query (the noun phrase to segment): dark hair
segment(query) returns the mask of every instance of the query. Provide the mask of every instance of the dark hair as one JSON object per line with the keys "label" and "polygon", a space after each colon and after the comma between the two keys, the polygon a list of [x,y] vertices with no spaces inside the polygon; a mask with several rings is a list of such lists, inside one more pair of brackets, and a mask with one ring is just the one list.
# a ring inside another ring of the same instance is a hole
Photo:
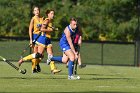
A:
{"label": "dark hair", "polygon": [[77,19],[75,17],[71,17],[70,20],[71,21],[76,21],[77,23]]}
{"label": "dark hair", "polygon": [[51,11],[55,11],[51,9],[47,9],[49,10],[46,10],[45,14],[46,13],[47,16]]}

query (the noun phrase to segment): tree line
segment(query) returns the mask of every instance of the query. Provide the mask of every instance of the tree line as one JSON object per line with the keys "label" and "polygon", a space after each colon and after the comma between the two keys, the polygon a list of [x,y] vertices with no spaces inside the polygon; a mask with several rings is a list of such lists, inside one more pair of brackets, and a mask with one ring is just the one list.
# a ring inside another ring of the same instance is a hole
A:
{"label": "tree line", "polygon": [[77,18],[82,30],[83,34],[83,40],[99,40],[120,41],[131,41],[129,42],[136,40],[138,36],[139,38],[138,25],[138,12],[140,12],[138,9],[138,0],[0,0],[0,14],[1,12],[0,19],[0,26],[1,24],[0,31],[0,36],[28,36],[28,28],[30,20],[33,15],[32,14],[32,10],[31,10],[33,6],[39,6],[41,9],[41,15],[46,17],[45,12],[48,9],[54,9],[55,11],[54,25],[59,28],[59,31],[55,31],[55,32],[51,34],[54,39],[58,39],[61,35],[64,29],[69,23],[69,19],[73,16]]}

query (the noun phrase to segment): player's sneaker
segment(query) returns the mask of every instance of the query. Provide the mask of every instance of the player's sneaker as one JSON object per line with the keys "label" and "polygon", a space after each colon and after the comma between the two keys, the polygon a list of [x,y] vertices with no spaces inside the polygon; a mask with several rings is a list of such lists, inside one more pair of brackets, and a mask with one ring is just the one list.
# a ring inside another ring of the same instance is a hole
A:
{"label": "player's sneaker", "polygon": [[38,69],[34,69],[33,71],[32,69],[32,73],[38,73],[37,70]]}
{"label": "player's sneaker", "polygon": [[53,74],[61,72],[63,70],[53,69],[55,70],[51,70],[52,75]]}
{"label": "player's sneaker", "polygon": [[38,73],[36,69],[34,69],[33,71],[32,69],[32,73]]}
{"label": "player's sneaker", "polygon": [[41,72],[41,69],[39,64],[36,65],[37,70],[36,68],[37,72]]}
{"label": "player's sneaker", "polygon": [[48,58],[46,62],[48,66],[49,65],[51,61],[51,59],[53,56],[52,55],[48,55]]}
{"label": "player's sneaker", "polygon": [[20,59],[18,62],[19,68],[23,62],[23,59]]}
{"label": "player's sneaker", "polygon": [[73,76],[68,76],[68,79],[71,80],[79,80],[80,78],[80,76],[76,76],[72,75]]}
{"label": "player's sneaker", "polygon": [[83,64],[79,65],[79,68],[81,69],[86,67],[86,64]]}

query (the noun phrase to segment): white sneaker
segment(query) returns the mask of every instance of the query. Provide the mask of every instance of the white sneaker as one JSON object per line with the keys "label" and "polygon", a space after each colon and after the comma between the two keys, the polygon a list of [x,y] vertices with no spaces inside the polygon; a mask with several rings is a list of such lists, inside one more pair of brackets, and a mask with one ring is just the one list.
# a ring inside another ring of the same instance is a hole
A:
{"label": "white sneaker", "polygon": [[75,76],[71,75],[73,76],[68,76],[68,79],[71,80],[79,80],[80,78],[80,76]]}
{"label": "white sneaker", "polygon": [[48,55],[48,58],[46,62],[48,66],[49,65],[51,61],[51,59],[53,56],[52,55]]}

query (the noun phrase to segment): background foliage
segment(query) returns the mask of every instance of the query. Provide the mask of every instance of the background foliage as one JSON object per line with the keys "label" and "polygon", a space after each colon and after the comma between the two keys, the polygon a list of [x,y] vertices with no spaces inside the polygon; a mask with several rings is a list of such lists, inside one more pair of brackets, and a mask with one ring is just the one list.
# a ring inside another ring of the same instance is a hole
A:
{"label": "background foliage", "polygon": [[55,18],[54,22],[55,26],[59,27],[59,31],[53,33],[53,38],[58,39],[63,31],[63,30],[69,23],[69,18],[73,16],[77,17],[80,25],[81,25],[83,33],[83,39],[86,40],[101,40],[128,41],[133,41],[135,40],[137,35],[137,31],[136,30],[138,26],[138,21],[137,23],[138,18],[137,13],[137,0],[0,0],[0,13],[1,11],[0,20],[0,26],[1,24],[0,31],[0,35],[3,36],[28,36],[28,27],[32,14],[32,9],[31,11],[32,6],[39,6],[41,9],[41,15],[45,17],[45,11],[48,9],[54,9],[55,11]]}

